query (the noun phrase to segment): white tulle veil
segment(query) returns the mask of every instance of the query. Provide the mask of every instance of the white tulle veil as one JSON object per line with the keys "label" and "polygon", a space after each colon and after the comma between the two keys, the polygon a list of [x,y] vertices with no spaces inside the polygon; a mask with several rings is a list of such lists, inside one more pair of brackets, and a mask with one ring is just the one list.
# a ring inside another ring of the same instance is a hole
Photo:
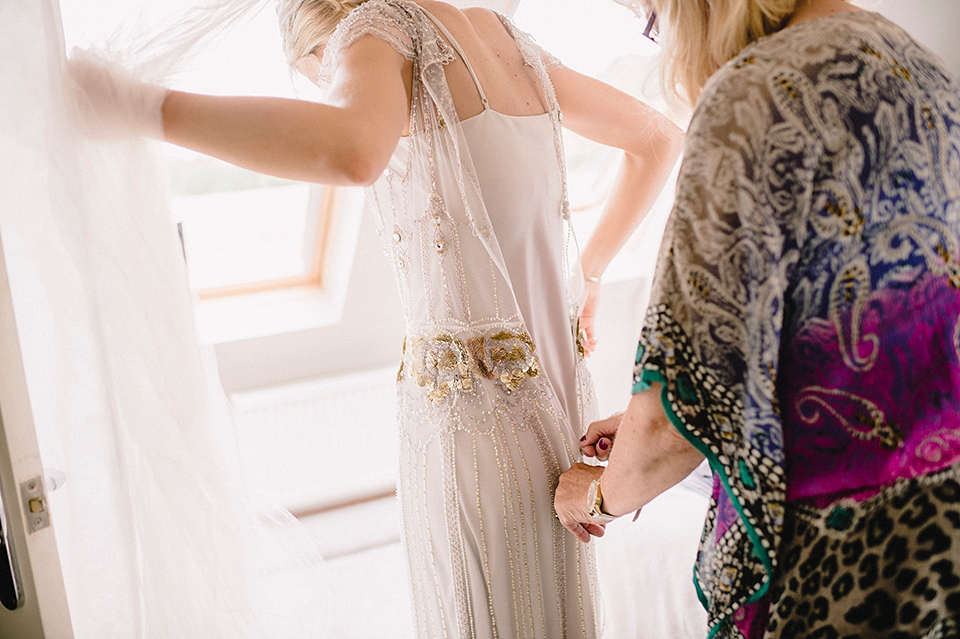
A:
{"label": "white tulle veil", "polygon": [[[0,227],[44,465],[64,472],[67,481],[49,498],[75,635],[79,638],[150,638],[329,637],[321,561],[303,532],[287,512],[264,505],[243,483],[228,407],[217,379],[212,350],[197,339],[192,298],[155,148],[141,138],[91,140],[78,129],[56,0],[3,0],[0,13]],[[100,51],[150,81],[161,82],[210,37],[261,8],[263,0],[233,0],[193,10],[157,33],[118,37]]]}
{"label": "white tulle veil", "polygon": [[614,0],[612,1],[628,8],[638,15],[638,16],[645,17],[646,13],[647,13],[642,4],[640,0]]}

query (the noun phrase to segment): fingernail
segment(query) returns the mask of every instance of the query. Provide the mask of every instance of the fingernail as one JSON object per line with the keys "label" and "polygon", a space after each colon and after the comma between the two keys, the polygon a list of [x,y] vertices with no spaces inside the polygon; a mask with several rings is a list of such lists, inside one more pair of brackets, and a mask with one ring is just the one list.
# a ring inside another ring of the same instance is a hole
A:
{"label": "fingernail", "polygon": [[601,439],[599,441],[597,445],[601,450],[605,450],[608,448],[608,444],[605,440]]}
{"label": "fingernail", "polygon": [[586,439],[586,435],[585,435],[579,439],[581,440],[579,441],[584,442]]}

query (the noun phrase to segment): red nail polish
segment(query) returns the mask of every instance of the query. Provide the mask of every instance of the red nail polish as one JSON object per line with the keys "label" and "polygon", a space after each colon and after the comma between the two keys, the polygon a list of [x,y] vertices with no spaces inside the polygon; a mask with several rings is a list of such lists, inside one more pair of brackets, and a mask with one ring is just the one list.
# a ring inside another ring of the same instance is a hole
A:
{"label": "red nail polish", "polygon": [[584,436],[580,438],[581,443],[582,442],[586,440],[586,435],[584,435]]}
{"label": "red nail polish", "polygon": [[601,450],[605,450],[608,448],[608,444],[605,440],[601,439],[599,441],[597,445]]}

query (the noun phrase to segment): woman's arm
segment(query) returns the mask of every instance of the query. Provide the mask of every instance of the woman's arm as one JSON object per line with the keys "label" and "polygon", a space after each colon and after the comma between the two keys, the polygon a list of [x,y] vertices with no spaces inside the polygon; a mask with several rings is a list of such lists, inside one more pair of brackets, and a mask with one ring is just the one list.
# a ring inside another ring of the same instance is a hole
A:
{"label": "woman's arm", "polygon": [[172,91],[163,103],[164,138],[168,141],[258,172],[296,180],[343,185],[366,185],[372,183],[384,169],[408,121],[410,63],[385,41],[367,35],[344,51],[326,104],[269,97],[220,97]]}
{"label": "woman's arm", "polygon": [[602,485],[605,510],[611,514],[620,515],[636,510],[664,491],[681,481],[703,461],[703,455],[678,432],[665,413],[661,400],[662,384],[654,383],[651,388],[633,395],[617,430],[616,442],[603,475]]}
{"label": "woman's arm", "polygon": [[624,156],[618,176],[596,229],[583,252],[582,260],[585,276],[600,276],[614,256],[649,210],[662,189],[679,156],[683,142],[683,132],[666,117],[641,101],[598,80],[561,66],[551,70],[550,75],[563,116],[563,125],[572,131],[595,142],[624,150]]}
{"label": "woman's arm", "polygon": [[[562,475],[555,496],[555,508],[561,523],[583,541],[589,541],[589,536],[585,535],[587,524],[593,523],[587,509],[587,488],[592,479],[600,478],[603,500],[603,511],[613,515],[621,515],[639,509],[655,497],[682,480],[702,462],[704,456],[677,431],[664,411],[660,397],[662,385],[655,383],[647,390],[634,394],[616,430],[616,445],[612,451],[606,468],[577,464]],[[590,428],[600,428],[604,422],[596,422]]]}
{"label": "woman's arm", "polygon": [[[683,142],[683,133],[669,119],[641,101],[598,80],[561,66],[551,70],[550,75],[564,119],[564,126],[577,134],[602,144],[624,150],[624,156],[615,182],[599,221],[582,254],[581,262],[586,278],[599,278],[650,209],[663,187],[679,156]],[[588,298],[580,324],[588,333],[588,348],[592,348],[592,315],[595,311],[595,301]],[[595,293],[599,287],[589,284],[588,293]]]}

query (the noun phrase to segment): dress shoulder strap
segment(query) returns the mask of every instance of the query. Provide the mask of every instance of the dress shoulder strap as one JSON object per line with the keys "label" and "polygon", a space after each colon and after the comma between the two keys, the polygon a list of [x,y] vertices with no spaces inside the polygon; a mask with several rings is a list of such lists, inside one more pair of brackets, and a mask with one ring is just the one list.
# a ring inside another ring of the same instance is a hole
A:
{"label": "dress shoulder strap", "polygon": [[419,7],[422,12],[427,16],[437,29],[441,32],[463,61],[474,82],[482,102],[484,109],[488,109],[488,101],[477,76],[470,62],[459,43],[446,27],[435,17],[423,7]]}

